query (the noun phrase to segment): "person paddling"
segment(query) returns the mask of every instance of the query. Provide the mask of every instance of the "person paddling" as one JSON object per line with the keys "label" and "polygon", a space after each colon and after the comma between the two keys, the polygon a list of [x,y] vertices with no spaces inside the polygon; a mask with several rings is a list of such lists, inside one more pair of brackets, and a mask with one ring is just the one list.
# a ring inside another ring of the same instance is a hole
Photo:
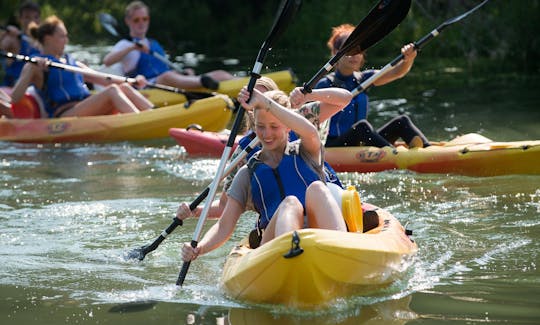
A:
{"label": "person paddling", "polygon": [[[321,140],[323,143],[328,131],[328,119],[334,114],[342,109],[349,103],[352,98],[352,94],[348,91],[344,89],[334,87],[314,90],[310,93],[304,94],[301,87],[297,87],[290,92],[291,109],[307,119],[317,128]],[[217,218],[222,212],[227,200],[227,191],[230,187],[236,174],[241,167],[247,163],[247,159],[256,152],[261,149],[259,145],[251,150],[247,157],[238,164],[224,179],[223,190],[219,200],[214,201],[208,215],[209,218]],[[246,135],[239,140],[239,144],[232,154],[230,160],[233,161],[239,156],[255,136],[253,116],[253,112],[247,112],[249,130]],[[255,89],[263,92],[279,90],[278,87],[272,79],[264,76],[256,80]],[[324,162],[324,170],[327,181],[342,186],[337,175],[330,165]],[[192,215],[198,216],[202,212],[202,207],[197,207],[194,211],[190,212],[184,209],[180,206],[177,212],[177,217],[182,220]],[[297,139],[296,133],[291,132],[288,139],[292,140]]]}
{"label": "person paddling", "polygon": [[[238,100],[246,110],[254,112],[255,132],[261,140],[262,147],[237,174],[228,192],[229,198],[220,218],[206,233],[195,249],[188,242],[182,246],[182,257],[184,261],[190,261],[221,246],[231,237],[240,216],[251,201],[260,214],[255,231],[258,235],[250,244],[252,248],[262,245],[281,234],[306,227],[347,231],[346,225],[341,210],[324,181],[322,166],[323,147],[316,127],[304,117],[289,109],[290,103],[287,95],[280,91],[271,91],[264,94],[254,88],[249,102],[250,93],[245,87],[238,96]],[[299,139],[292,142],[288,141],[290,129],[298,135]]]}
{"label": "person paddling", "polygon": [[[75,66],[93,71],[85,65],[64,52],[68,39],[68,32],[62,20],[55,16],[49,16],[41,25],[32,24],[29,29],[31,34],[42,46],[43,51],[40,56],[35,57],[38,64],[26,63],[11,95],[12,103],[17,103],[22,99],[28,87],[33,86],[37,89],[44,103],[48,117],[85,116],[110,114],[117,111],[123,113],[138,113],[142,110],[151,109],[154,105],[130,85],[126,83],[107,85],[105,89],[95,94],[90,94],[85,82],[102,84],[107,83],[103,78],[91,77],[91,73],[86,76],[61,69],[48,68],[48,61]],[[141,77],[138,81],[143,85],[146,81]]]}
{"label": "person paddling", "polygon": [[188,75],[180,74],[151,53],[156,53],[165,58],[165,52],[161,45],[154,39],[148,38],[146,35],[150,25],[150,10],[148,6],[140,1],[134,1],[127,5],[125,12],[125,17],[124,21],[129,28],[129,35],[130,39],[123,39],[116,43],[112,50],[104,57],[103,62],[106,66],[110,66],[116,63],[121,62],[123,73],[127,76],[144,75],[149,82],[161,84],[183,89],[190,89],[204,87],[213,90],[217,90],[219,86],[219,82],[225,80],[234,79],[233,75],[223,70],[215,70],[199,76],[195,75]]}
{"label": "person paddling", "polygon": [[[391,146],[398,138],[402,138],[410,147],[426,147],[430,145],[428,140],[420,130],[416,127],[408,116],[402,115],[395,118],[376,130],[367,120],[367,115],[369,98],[365,92],[358,95],[350,102],[348,106],[331,118],[329,133],[325,146],[330,147],[355,146],[361,145],[378,147]],[[351,91],[379,71],[370,69],[363,71],[359,71],[365,63],[366,52],[361,52],[356,54],[343,56],[336,64],[336,70],[320,80],[314,88],[341,87]],[[404,56],[404,60],[374,82],[374,86],[383,85],[403,77],[410,71],[417,53],[413,43],[404,45],[401,50]],[[355,27],[350,24],[343,24],[333,28],[332,33],[327,44],[333,56],[338,52]]]}

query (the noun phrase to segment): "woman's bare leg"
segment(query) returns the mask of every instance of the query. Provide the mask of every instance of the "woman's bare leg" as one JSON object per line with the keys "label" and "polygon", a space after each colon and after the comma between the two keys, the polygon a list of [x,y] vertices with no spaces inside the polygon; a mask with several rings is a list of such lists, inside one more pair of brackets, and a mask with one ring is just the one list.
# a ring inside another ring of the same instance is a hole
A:
{"label": "woman's bare leg", "polygon": [[304,223],[303,212],[303,206],[295,196],[288,196],[282,201],[264,232],[261,242],[261,245],[285,233],[302,228]]}
{"label": "woman's bare leg", "polygon": [[151,102],[138,91],[132,87],[132,86],[127,83],[123,83],[119,85],[120,89],[137,108],[137,109],[142,110],[146,110],[150,109],[154,107],[153,103]]}
{"label": "woman's bare leg", "polygon": [[236,78],[232,74],[224,70],[215,70],[205,73],[206,75],[211,77],[212,78],[217,81],[221,81],[233,79]]}
{"label": "woman's bare leg", "polygon": [[306,209],[308,221],[308,226],[311,228],[318,228],[335,230],[346,231],[347,229],[341,210],[328,188],[323,182],[318,181],[311,184],[306,191]]}
{"label": "woman's bare leg", "polygon": [[157,83],[166,85],[178,88],[197,88],[202,87],[201,78],[198,76],[182,75],[173,71],[168,71],[157,77],[156,81]]}
{"label": "woman's bare leg", "polygon": [[116,84],[112,84],[100,92],[92,95],[80,102],[71,109],[67,110],[62,116],[86,116],[105,115],[110,114],[117,110],[122,113],[136,113],[140,112],[135,106],[120,89]]}
{"label": "woman's bare leg", "polygon": [[10,118],[12,117],[11,106],[11,97],[5,92],[1,89],[0,90],[0,117],[3,116]]}

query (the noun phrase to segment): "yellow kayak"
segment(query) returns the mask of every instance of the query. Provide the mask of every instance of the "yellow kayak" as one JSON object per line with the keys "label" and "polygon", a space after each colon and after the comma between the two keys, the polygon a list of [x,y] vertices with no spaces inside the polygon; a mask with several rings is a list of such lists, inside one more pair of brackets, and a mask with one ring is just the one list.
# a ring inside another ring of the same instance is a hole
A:
{"label": "yellow kayak", "polygon": [[[320,229],[305,229],[285,234],[256,249],[251,249],[246,239],[233,249],[228,256],[223,269],[222,284],[225,293],[232,298],[248,302],[279,304],[294,308],[311,309],[327,305],[336,299],[354,295],[366,295],[385,287],[404,275],[412,256],[417,252],[417,246],[408,236],[399,221],[386,211],[375,207],[379,220],[379,226],[364,233],[345,232]],[[293,251],[295,232],[299,242],[297,247],[304,251],[293,257],[284,257]]]}
{"label": "yellow kayak", "polygon": [[386,147],[382,148],[372,147],[341,147],[325,148],[325,158],[337,172],[374,172],[392,169],[406,169],[421,173],[444,173],[474,176],[492,176],[512,174],[540,174],[540,140],[534,140],[507,142],[497,142],[475,133],[471,133],[456,138],[451,141],[437,143],[425,148],[414,148],[410,149],[403,145],[399,145],[395,148]]}
{"label": "yellow kayak", "polygon": [[83,117],[73,117],[42,119],[0,119],[0,141],[28,142],[33,143],[92,142],[104,142],[146,140],[167,137],[169,129],[173,127],[186,127],[194,123],[198,124],[209,130],[219,131],[225,128],[232,115],[231,109],[232,103],[228,96],[219,95],[189,103],[173,105],[152,110],[144,111],[138,114],[119,114]]}
{"label": "yellow kayak", "polygon": [[[497,142],[475,133],[470,133],[456,138],[450,141],[433,143],[430,147],[409,149],[403,144],[398,144],[396,148],[386,147],[382,148],[366,146],[325,148],[325,159],[337,172],[376,172],[394,169],[406,169],[421,173],[448,173],[472,176],[491,176],[513,174],[540,174],[540,140],[531,140],[507,142]],[[219,157],[225,146],[228,137],[222,134],[174,128],[168,132],[192,156],[204,156]],[[240,137],[237,137],[236,145]]]}
{"label": "yellow kayak", "polygon": [[[184,102],[188,99],[183,95],[168,91],[152,88],[140,90],[148,99],[158,107]],[[296,77],[291,70],[283,70],[262,74],[262,75],[273,79],[279,87],[282,90],[288,93],[296,86]],[[249,81],[249,77],[243,77],[224,81],[219,83],[219,89],[215,92],[227,95],[233,98],[236,98],[240,90],[243,86],[247,85]],[[191,91],[196,92],[208,92],[208,89],[202,88],[197,89],[187,90],[187,92]]]}

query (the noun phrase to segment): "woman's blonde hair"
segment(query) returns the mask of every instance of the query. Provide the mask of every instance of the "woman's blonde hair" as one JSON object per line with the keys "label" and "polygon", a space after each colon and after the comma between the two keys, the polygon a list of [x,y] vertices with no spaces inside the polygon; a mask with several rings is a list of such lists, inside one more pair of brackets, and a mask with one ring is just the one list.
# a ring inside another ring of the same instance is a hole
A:
{"label": "woman's blonde hair", "polygon": [[[266,76],[262,76],[256,80],[255,87],[261,86],[265,89],[264,91],[265,93],[269,91],[276,91],[280,89],[274,80]],[[252,112],[248,112],[246,115],[245,124],[247,128],[252,130],[255,124],[254,123],[254,117]]]}
{"label": "woman's blonde hair", "polygon": [[255,86],[261,86],[265,88],[265,91],[268,91],[279,90],[279,88],[275,81],[269,77],[265,76],[262,76],[256,80]]}

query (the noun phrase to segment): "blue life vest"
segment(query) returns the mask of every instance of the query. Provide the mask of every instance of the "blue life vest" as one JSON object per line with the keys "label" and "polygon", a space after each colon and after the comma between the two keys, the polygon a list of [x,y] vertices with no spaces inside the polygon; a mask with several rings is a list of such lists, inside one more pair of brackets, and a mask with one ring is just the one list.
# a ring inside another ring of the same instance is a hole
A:
{"label": "blue life vest", "polygon": [[[354,123],[360,120],[367,118],[368,104],[369,99],[366,92],[362,92],[353,98],[349,104],[339,112],[335,114],[331,117],[328,137],[338,137],[342,135],[351,128]],[[351,91],[358,87],[363,82],[373,75],[376,72],[372,70],[367,70],[367,71],[355,73],[349,76],[344,76],[337,72],[332,73],[319,81],[315,88],[320,88],[339,87]]]}
{"label": "blue life vest", "polygon": [[[49,68],[46,77],[43,90],[41,89],[40,93],[45,105],[45,109],[50,117],[54,117],[56,111],[61,105],[75,101],[80,101],[91,95],[84,81],[83,75],[79,73],[74,73],[63,69]],[[77,66],[74,59],[66,53],[64,56],[67,65]],[[49,55],[44,56],[54,62],[63,63],[54,57]]]}
{"label": "blue life vest", "polygon": [[309,166],[302,158],[299,154],[299,141],[294,143],[290,143],[281,161],[275,170],[258,159],[258,155],[253,156],[248,162],[251,178],[251,191],[253,203],[260,216],[258,222],[258,229],[265,229],[279,205],[286,196],[293,195],[305,206],[305,193],[309,185],[313,182],[321,179],[318,173]]}
{"label": "blue life vest", "polygon": [[[25,62],[23,61],[13,61],[8,67],[3,59],[3,64],[5,73],[4,78],[2,85],[10,87],[14,86],[15,83],[19,77],[24,66]],[[31,45],[28,40],[28,36],[24,35],[21,35],[20,44],[20,49],[19,54],[32,57],[40,54],[39,50]]]}
{"label": "blue life vest", "polygon": [[131,71],[127,74],[130,77],[135,77],[138,75],[144,75],[147,80],[151,79],[156,77],[167,71],[171,70],[165,63],[161,61],[151,54],[153,52],[157,53],[165,57],[166,55],[164,50],[155,39],[148,39],[150,46],[150,53],[140,52],[140,56],[136,66],[135,70]]}
{"label": "blue life vest", "polygon": [[[332,183],[337,185],[342,188],[344,188],[338,177],[335,171],[328,162],[324,161],[323,167],[323,171],[325,176],[325,181],[328,183]],[[240,139],[238,145],[241,149],[245,149],[248,145],[255,137],[255,132],[250,130],[245,136]],[[257,144],[247,155],[245,160],[248,160],[257,152],[261,150],[261,146]],[[290,130],[289,137],[289,141],[293,141],[298,140],[297,134]]]}

